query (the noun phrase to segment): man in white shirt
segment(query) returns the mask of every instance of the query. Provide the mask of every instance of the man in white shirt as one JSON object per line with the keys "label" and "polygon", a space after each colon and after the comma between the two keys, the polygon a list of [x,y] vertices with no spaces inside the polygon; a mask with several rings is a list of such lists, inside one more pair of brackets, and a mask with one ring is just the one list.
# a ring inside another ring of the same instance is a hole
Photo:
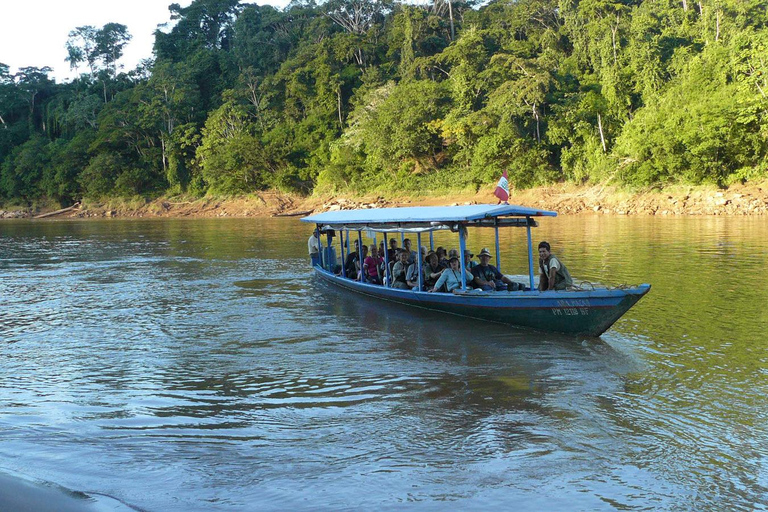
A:
{"label": "man in white shirt", "polygon": [[311,260],[313,267],[320,264],[319,253],[319,242],[318,233],[316,229],[308,240],[308,250]]}

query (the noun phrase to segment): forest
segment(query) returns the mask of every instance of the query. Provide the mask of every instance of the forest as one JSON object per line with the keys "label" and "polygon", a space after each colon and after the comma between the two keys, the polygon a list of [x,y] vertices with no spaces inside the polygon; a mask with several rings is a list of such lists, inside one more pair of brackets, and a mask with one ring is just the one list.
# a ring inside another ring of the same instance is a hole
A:
{"label": "forest", "polygon": [[768,1],[759,0],[497,0],[482,5],[462,0],[439,0],[421,5],[384,0],[293,1],[284,10],[231,0],[195,0],[187,7],[169,5],[171,23],[156,30],[153,53],[134,70],[124,70],[119,61],[132,36],[119,21],[99,27],[73,27],[66,45],[69,63],[80,77],[60,84],[50,78],[51,68],[24,67],[15,72],[0,63],[0,201],[30,204],[44,199],[66,205],[83,198],[236,195],[272,188],[303,194],[352,192],[420,192],[476,189],[494,182],[507,169],[511,186],[522,188],[553,183],[610,183],[632,188],[659,188],[678,183],[726,185],[768,177],[768,26]]}

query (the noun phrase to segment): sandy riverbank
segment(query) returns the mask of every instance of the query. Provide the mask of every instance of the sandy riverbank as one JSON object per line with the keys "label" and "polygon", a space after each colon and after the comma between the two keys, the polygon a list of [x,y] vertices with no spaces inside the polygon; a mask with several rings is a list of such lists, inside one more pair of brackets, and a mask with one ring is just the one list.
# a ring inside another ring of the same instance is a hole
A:
{"label": "sandy riverbank", "polygon": [[[75,218],[164,217],[185,218],[286,216],[341,209],[399,206],[495,203],[496,199],[488,190],[478,193],[460,192],[449,194],[393,197],[344,195],[303,197],[274,191],[268,191],[241,197],[225,198],[162,198],[147,202],[142,200],[91,202],[46,218],[52,219]],[[632,215],[659,215],[663,216],[686,215],[768,215],[768,183],[731,186],[728,190],[712,187],[686,187],[680,186],[659,190],[630,192],[616,187],[560,185],[511,192],[510,203],[557,211],[561,215],[583,214]],[[31,218],[46,212],[50,213],[54,208],[4,210],[0,207],[0,218]]]}

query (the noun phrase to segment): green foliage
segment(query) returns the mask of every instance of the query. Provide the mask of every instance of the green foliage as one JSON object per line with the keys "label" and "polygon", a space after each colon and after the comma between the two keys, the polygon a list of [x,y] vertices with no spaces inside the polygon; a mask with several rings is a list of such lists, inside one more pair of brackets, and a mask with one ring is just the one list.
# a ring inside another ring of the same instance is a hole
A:
{"label": "green foliage", "polygon": [[350,120],[350,128],[347,132],[346,143],[352,147],[362,148],[369,160],[368,166],[388,170],[399,168],[402,161],[407,160],[433,164],[442,145],[437,123],[447,111],[449,100],[448,88],[446,84],[427,80],[401,82],[398,86],[391,82],[376,90],[370,94],[367,102],[356,109]]}
{"label": "green foliage", "polygon": [[763,169],[767,146],[766,133],[766,99],[748,85],[753,76],[744,74],[740,67],[733,69],[729,50],[724,47],[713,47],[691,60],[687,68],[658,99],[639,112],[631,122],[627,124],[617,146],[617,154],[623,160],[620,169],[624,181],[641,184],[677,182],[725,184],[732,181],[734,170],[744,177],[757,176],[750,169]]}
{"label": "green foliage", "polygon": [[49,155],[47,149],[48,140],[41,136],[35,136],[30,139],[15,149],[3,163],[2,169],[0,169],[0,189],[7,198],[19,197],[28,200],[40,196],[39,181],[42,176],[42,171],[49,164]]}
{"label": "green foliage", "polygon": [[109,195],[113,190],[116,180],[123,172],[128,171],[126,164],[121,158],[114,154],[108,153],[101,153],[91,159],[89,163],[79,176],[78,180],[83,191],[84,196],[90,198],[99,198]]}
{"label": "green foliage", "polygon": [[131,34],[119,23],[74,28],[67,43],[70,64],[88,69],[80,78],[58,85],[48,77],[51,68],[25,67],[14,73],[0,63],[0,196],[25,201],[47,198],[66,204],[86,196],[149,196],[157,194],[248,193],[269,187],[301,192],[412,191],[491,188],[505,169],[516,188],[565,180],[576,183],[612,181],[625,184],[710,183],[719,185],[764,178],[768,170],[768,16],[761,2],[724,0],[709,4],[631,0],[522,0],[490,3],[474,9],[471,2],[396,3],[389,0],[335,0],[323,3],[296,1],[283,10],[231,0],[193,0],[188,6],[170,5],[173,27],[155,33],[154,59],[124,74],[118,61]]}
{"label": "green foliage", "polygon": [[95,131],[83,129],[72,140],[60,139],[48,145],[51,157],[50,164],[44,168],[40,185],[44,195],[64,205],[68,205],[81,198],[82,193],[78,184],[78,178],[83,169],[87,167],[91,156],[90,148],[95,136]]}
{"label": "green foliage", "polygon": [[202,171],[202,176],[213,192],[232,194],[251,192],[265,187],[269,179],[269,169],[263,148],[258,138],[253,136],[248,129],[248,114],[242,106],[228,102],[212,113],[202,131],[202,141],[197,150],[197,155]]}

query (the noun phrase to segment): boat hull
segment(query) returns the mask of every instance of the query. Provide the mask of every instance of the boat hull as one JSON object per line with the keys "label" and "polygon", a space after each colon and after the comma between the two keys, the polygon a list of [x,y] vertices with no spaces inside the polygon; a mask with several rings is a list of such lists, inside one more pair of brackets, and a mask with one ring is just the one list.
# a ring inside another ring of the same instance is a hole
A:
{"label": "boat hull", "polygon": [[531,291],[503,292],[431,293],[397,289],[363,283],[340,277],[315,266],[316,274],[324,280],[342,288],[373,297],[398,303],[452,314],[531,328],[539,330],[586,336],[599,336],[608,329],[643,296],[650,290],[650,285],[646,284],[626,289],[598,289],[586,291]]}

